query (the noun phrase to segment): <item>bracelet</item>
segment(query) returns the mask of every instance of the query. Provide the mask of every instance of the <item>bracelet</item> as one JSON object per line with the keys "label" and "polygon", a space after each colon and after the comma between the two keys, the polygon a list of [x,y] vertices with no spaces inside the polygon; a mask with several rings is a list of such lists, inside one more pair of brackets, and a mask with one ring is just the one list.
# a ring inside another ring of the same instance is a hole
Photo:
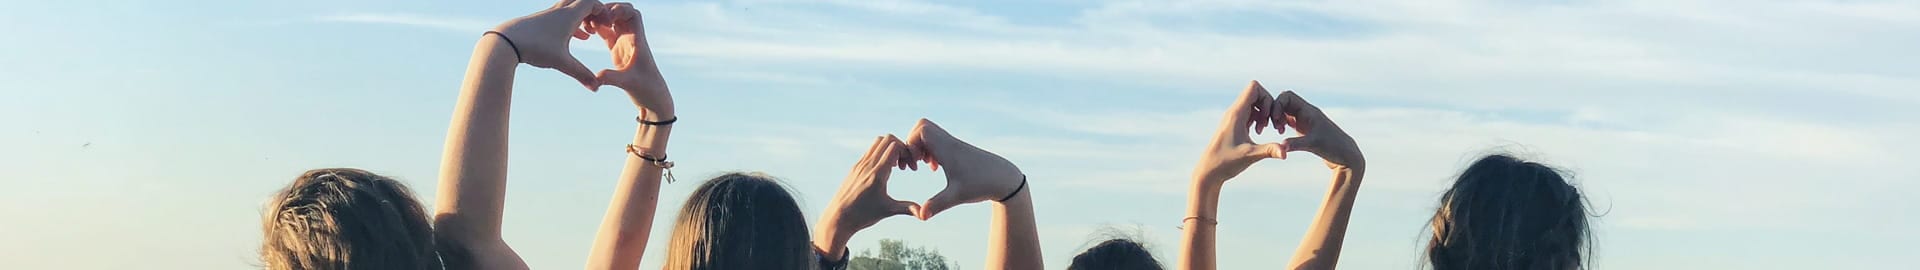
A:
{"label": "bracelet", "polygon": [[507,36],[500,32],[496,31],[487,31],[483,33],[483,36],[487,34],[491,34],[499,36],[513,51],[516,57],[516,61],[525,61],[521,56],[521,54],[517,47]]}
{"label": "bracelet", "polygon": [[674,123],[678,120],[677,116],[663,121],[649,121],[642,118],[642,116],[636,116],[636,121],[643,125],[655,126],[659,126],[670,125]]}
{"label": "bracelet", "polygon": [[1183,219],[1181,224],[1185,224],[1187,220],[1194,220],[1204,222],[1208,225],[1218,225],[1218,221],[1214,219],[1210,218],[1195,216],[1191,216]]}
{"label": "bracelet", "polygon": [[667,160],[664,154],[657,158],[656,158],[644,153],[637,145],[631,144],[627,144],[627,151],[628,153],[645,161],[649,164],[660,168],[664,170],[667,183],[672,183],[676,180],[673,175],[671,169],[676,165],[672,162]]}
{"label": "bracelet", "polygon": [[1011,192],[1002,198],[995,201],[1000,202],[1004,202],[1012,198],[1016,195],[1023,191],[1027,184],[1027,180],[1025,175],[1023,173],[1021,184],[1017,187],[1015,191]]}

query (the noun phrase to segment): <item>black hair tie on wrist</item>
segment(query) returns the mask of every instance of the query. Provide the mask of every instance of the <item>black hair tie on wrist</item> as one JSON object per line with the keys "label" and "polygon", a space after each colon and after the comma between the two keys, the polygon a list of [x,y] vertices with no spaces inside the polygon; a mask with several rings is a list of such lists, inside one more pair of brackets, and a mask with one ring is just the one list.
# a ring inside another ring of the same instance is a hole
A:
{"label": "black hair tie on wrist", "polygon": [[1027,184],[1027,178],[1023,173],[1022,180],[1021,184],[1017,187],[1015,191],[1011,192],[1002,198],[995,201],[1000,202],[1004,202],[1012,198],[1016,195],[1023,191]]}
{"label": "black hair tie on wrist", "polygon": [[483,33],[483,36],[487,34],[492,34],[500,37],[513,51],[516,57],[516,61],[525,61],[521,58],[521,54],[517,47],[507,36],[500,32],[496,31],[487,31]]}
{"label": "black hair tie on wrist", "polygon": [[659,126],[670,125],[678,121],[678,117],[676,116],[673,118],[662,121],[650,121],[646,120],[640,116],[636,116],[636,119],[640,124],[652,126]]}

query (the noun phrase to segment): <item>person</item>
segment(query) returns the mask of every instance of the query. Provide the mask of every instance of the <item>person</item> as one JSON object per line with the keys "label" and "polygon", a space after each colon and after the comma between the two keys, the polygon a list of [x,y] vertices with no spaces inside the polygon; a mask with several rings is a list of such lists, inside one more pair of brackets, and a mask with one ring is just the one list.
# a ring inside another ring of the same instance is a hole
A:
{"label": "person", "polygon": [[[575,79],[589,90],[596,90],[602,81],[619,82],[632,70],[624,69],[603,72],[598,76],[572,56],[569,49],[570,38],[586,39],[590,35],[579,28],[590,17],[602,12],[603,6],[596,0],[563,0],[547,9],[502,23],[481,36],[474,49],[455,106],[443,155],[433,223],[443,263],[447,269],[528,269],[527,265],[501,237],[501,226],[506,188],[508,161],[508,126],[515,68],[521,64],[556,70]],[[635,136],[639,144],[663,148],[666,138],[666,130],[642,128]],[[650,168],[636,171],[622,177],[658,177],[660,168]],[[641,121],[671,119],[672,110],[660,110],[651,115],[643,115]]]}
{"label": "person", "polygon": [[348,168],[326,168],[306,171],[270,199],[262,224],[264,235],[260,253],[263,268],[276,270],[299,269],[441,269],[432,232],[425,210],[403,183],[368,171]]}
{"label": "person", "polygon": [[471,58],[450,127],[442,164],[437,203],[431,218],[406,186],[395,180],[362,170],[345,168],[316,169],[304,173],[270,201],[263,222],[262,263],[265,269],[284,270],[390,269],[527,269],[525,263],[499,238],[505,187],[508,107],[515,68],[519,63],[559,70],[592,89],[597,85],[597,76],[568,53],[568,36],[586,37],[570,31],[601,7],[595,0],[564,0],[542,11],[505,22],[481,37]]}
{"label": "person", "polygon": [[[1332,185],[1289,264],[1288,269],[1335,269],[1354,202],[1366,168],[1365,161],[1356,142],[1323,112],[1290,90],[1273,97],[1259,82],[1253,81],[1226,112],[1212,141],[1208,146],[1194,172],[1187,215],[1183,220],[1184,238],[1180,264],[1186,269],[1215,269],[1215,228],[1219,222],[1218,216],[1219,198],[1225,183],[1258,161],[1272,158],[1285,159],[1289,152],[1308,152],[1319,156],[1333,173]],[[1279,133],[1290,127],[1302,135],[1285,139],[1280,143],[1255,144],[1249,134],[1262,131],[1270,126]]]}
{"label": "person", "polygon": [[1097,269],[1114,270],[1159,270],[1163,269],[1160,264],[1146,247],[1136,240],[1125,238],[1114,238],[1099,243],[1074,257],[1067,269],[1072,270],[1093,270]]}
{"label": "person", "polygon": [[[1010,161],[953,137],[934,123],[923,118],[905,140],[891,135],[881,136],[856,163],[820,220],[810,240],[793,195],[769,175],[750,173],[732,173],[706,180],[688,198],[675,221],[665,259],[665,269],[844,269],[848,256],[846,244],[854,234],[891,216],[912,215],[924,220],[957,205],[993,200],[996,207],[987,262],[988,269],[1042,269],[1031,198],[1022,173]],[[637,269],[645,250],[657,203],[660,171],[671,166],[666,160],[666,137],[675,121],[672,98],[647,45],[640,12],[627,3],[610,3],[585,21],[587,31],[606,40],[617,68],[603,71],[592,77],[593,82],[624,89],[640,111],[640,124],[629,150],[627,162],[589,257],[588,269]],[[921,161],[936,168],[946,167],[947,187],[924,204],[895,200],[885,190],[893,168],[917,170]]]}
{"label": "person", "polygon": [[1483,156],[1466,168],[1440,198],[1439,205],[1429,225],[1432,230],[1424,256],[1435,270],[1483,269],[1584,269],[1586,252],[1591,251],[1585,201],[1579,190],[1550,166],[1502,154]]}

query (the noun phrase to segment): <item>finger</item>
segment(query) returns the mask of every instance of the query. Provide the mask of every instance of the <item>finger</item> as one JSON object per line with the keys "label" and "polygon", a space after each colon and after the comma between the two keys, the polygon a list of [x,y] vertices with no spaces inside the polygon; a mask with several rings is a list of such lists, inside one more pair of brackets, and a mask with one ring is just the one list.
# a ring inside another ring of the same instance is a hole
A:
{"label": "finger", "polygon": [[1242,134],[1247,133],[1251,125],[1248,121],[1254,107],[1253,104],[1260,99],[1260,93],[1264,91],[1257,81],[1252,81],[1242,93],[1238,99],[1232,104],[1226,112],[1223,123],[1227,127],[1223,127],[1223,131]]}
{"label": "finger", "polygon": [[1276,131],[1276,134],[1285,134],[1287,125],[1286,114],[1280,110],[1281,106],[1281,99],[1276,98],[1271,102],[1269,102],[1268,110],[1269,122]]}
{"label": "finger", "polygon": [[563,73],[574,78],[591,91],[596,91],[600,85],[596,75],[592,70],[588,68],[577,59],[568,54],[561,61],[558,66],[554,68]]}
{"label": "finger", "polygon": [[1264,129],[1265,129],[1269,123],[1266,111],[1256,108],[1253,112],[1253,116],[1248,120],[1253,123],[1252,132],[1255,134],[1261,134]]}
{"label": "finger", "polygon": [[849,173],[851,175],[858,175],[863,173],[868,170],[868,166],[870,166],[871,162],[870,160],[875,152],[882,146],[881,141],[882,137],[876,137],[875,141],[870,146],[855,163]]}
{"label": "finger", "polygon": [[907,201],[897,201],[889,208],[889,215],[915,215],[920,211],[921,207],[918,203]]}
{"label": "finger", "polygon": [[874,151],[874,155],[863,160],[868,164],[868,174],[872,174],[874,184],[887,184],[887,178],[891,178],[896,165],[893,165],[894,153],[899,150],[899,144],[894,144],[882,137],[879,141],[879,151]]}
{"label": "finger", "polygon": [[1253,103],[1254,109],[1254,114],[1250,116],[1250,120],[1256,123],[1256,127],[1254,127],[1254,133],[1258,134],[1264,129],[1271,124],[1271,115],[1275,112],[1272,108],[1273,101],[1273,97],[1267,94],[1264,89],[1258,89],[1257,100]]}
{"label": "finger", "polygon": [[875,153],[874,160],[876,167],[885,168],[887,167],[898,168],[902,165],[897,162],[902,151],[899,149],[905,147],[904,143],[900,143],[898,139],[892,135],[889,134],[881,137],[878,143],[882,145],[880,151]]}
{"label": "finger", "polygon": [[906,143],[899,138],[889,133],[886,137],[890,144],[897,146],[890,154],[887,158],[899,165],[900,169],[905,170],[909,169],[918,170],[914,156],[913,146]]}
{"label": "finger", "polygon": [[591,34],[584,30],[585,28],[589,28],[592,26],[583,24],[581,27],[577,27],[571,34],[572,37],[579,40],[586,40],[591,37]]}
{"label": "finger", "polygon": [[570,12],[569,14],[573,15],[575,20],[579,20],[583,19],[588,15],[592,14],[594,10],[600,8],[602,5],[598,0],[572,0],[570,1],[562,1],[560,7],[563,10]]}
{"label": "finger", "polygon": [[922,220],[928,220],[932,217],[956,205],[962,203],[954,193],[953,195],[953,190],[950,188],[942,191],[931,198],[923,205],[917,217]]}
{"label": "finger", "polygon": [[929,136],[937,136],[937,133],[944,132],[937,124],[925,118],[922,118],[917,121],[914,129],[907,139],[908,144],[913,146],[914,152],[916,159],[926,162],[932,171],[938,171],[940,167],[940,163],[936,152],[929,140]]}

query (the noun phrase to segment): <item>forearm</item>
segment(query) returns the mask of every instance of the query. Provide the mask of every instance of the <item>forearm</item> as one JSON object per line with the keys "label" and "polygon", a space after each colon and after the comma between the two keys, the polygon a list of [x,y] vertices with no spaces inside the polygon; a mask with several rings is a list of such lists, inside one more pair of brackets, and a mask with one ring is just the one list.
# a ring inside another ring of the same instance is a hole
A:
{"label": "forearm", "polygon": [[[590,255],[588,269],[637,269],[644,253],[657,207],[658,197],[663,169],[641,158],[628,154],[621,177],[599,230]],[[631,143],[655,157],[664,156],[672,125],[658,126],[640,125]]]}
{"label": "forearm", "polygon": [[995,203],[989,247],[990,254],[986,263],[987,269],[1044,269],[1031,195],[1033,187],[1029,186],[1014,197],[1003,202]]}
{"label": "forearm", "polygon": [[1337,264],[1354,202],[1360,189],[1365,168],[1354,168],[1342,167],[1335,170],[1333,182],[1313,222],[1296,251],[1289,269],[1334,269]]}
{"label": "forearm", "polygon": [[518,63],[513,51],[494,35],[484,35],[473,52],[448,131],[441,167],[436,204],[435,231],[443,236],[464,241],[476,241],[499,238],[506,181],[508,148],[508,122],[514,70]]}
{"label": "forearm", "polygon": [[1196,181],[1190,191],[1187,215],[1183,220],[1184,236],[1181,258],[1181,269],[1215,269],[1215,231],[1217,224],[1218,203],[1221,190],[1220,186],[1210,186],[1204,183],[1217,183],[1221,181]]}
{"label": "forearm", "polygon": [[821,215],[821,220],[816,225],[818,230],[814,235],[812,242],[815,252],[826,258],[830,258],[835,259],[843,257],[846,251],[846,245],[852,236],[854,232],[850,230],[847,230],[829,220],[838,215],[832,212]]}

